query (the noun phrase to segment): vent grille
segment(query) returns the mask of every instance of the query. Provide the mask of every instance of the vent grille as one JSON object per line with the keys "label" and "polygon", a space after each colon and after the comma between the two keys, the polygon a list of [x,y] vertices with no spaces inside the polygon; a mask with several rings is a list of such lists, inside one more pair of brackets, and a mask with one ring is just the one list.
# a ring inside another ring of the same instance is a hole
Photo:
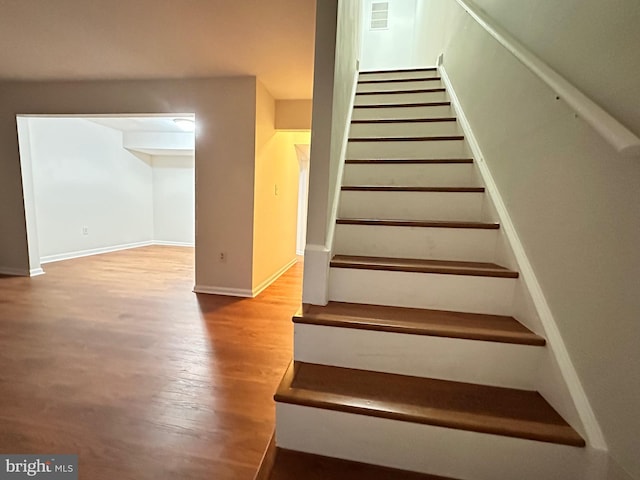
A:
{"label": "vent grille", "polygon": [[370,29],[375,30],[388,29],[388,24],[389,2],[373,2],[371,9],[371,16]]}

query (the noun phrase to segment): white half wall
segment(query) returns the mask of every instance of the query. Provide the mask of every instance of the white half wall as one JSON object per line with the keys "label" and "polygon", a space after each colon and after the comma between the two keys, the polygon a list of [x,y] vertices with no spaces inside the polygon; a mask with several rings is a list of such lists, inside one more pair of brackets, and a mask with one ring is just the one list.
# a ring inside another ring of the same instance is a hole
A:
{"label": "white half wall", "polygon": [[39,254],[43,262],[77,252],[151,241],[153,234],[152,170],[149,160],[132,154],[122,147],[122,132],[78,118],[42,118],[32,117],[28,119]]}
{"label": "white half wall", "polygon": [[161,243],[193,245],[195,241],[195,173],[194,166],[195,160],[193,156],[152,156],[153,196],[153,241]]}

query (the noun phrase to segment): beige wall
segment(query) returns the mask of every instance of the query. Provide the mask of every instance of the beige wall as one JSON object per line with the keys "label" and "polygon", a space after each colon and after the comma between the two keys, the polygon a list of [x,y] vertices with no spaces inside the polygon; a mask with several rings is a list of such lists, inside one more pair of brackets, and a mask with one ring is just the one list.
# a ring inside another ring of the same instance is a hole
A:
{"label": "beige wall", "polygon": [[[110,114],[195,112],[198,125],[196,140],[196,284],[213,288],[250,289],[252,285],[253,205],[256,77],[232,77],[212,79],[161,81],[61,82],[0,82],[0,226],[0,268],[27,270],[29,264],[15,114]],[[217,261],[219,252],[226,252],[227,260],[223,263]]]}
{"label": "beige wall", "polygon": [[312,105],[312,100],[276,100],[275,128],[279,130],[311,130]]}
{"label": "beige wall", "polygon": [[296,258],[296,240],[298,185],[299,171],[295,144],[309,144],[309,132],[279,132],[275,130],[276,102],[263,85],[257,81],[256,92],[256,128],[254,206],[253,243],[253,277],[252,286],[254,290],[261,286]]}
{"label": "beige wall", "polygon": [[[443,50],[445,65],[540,284],[608,444],[612,459],[634,478],[640,478],[640,457],[637,450],[640,427],[640,300],[638,293],[640,265],[640,159],[621,157],[544,85],[460,9],[457,3],[432,0],[426,9],[426,27],[433,35],[426,38],[434,55]],[[616,115],[639,134],[637,100],[640,96],[640,58],[634,45],[640,45],[640,31],[637,26],[639,4],[633,0],[617,2],[532,0],[514,3],[500,0],[482,0],[484,7],[558,70],[594,96],[603,107]]]}

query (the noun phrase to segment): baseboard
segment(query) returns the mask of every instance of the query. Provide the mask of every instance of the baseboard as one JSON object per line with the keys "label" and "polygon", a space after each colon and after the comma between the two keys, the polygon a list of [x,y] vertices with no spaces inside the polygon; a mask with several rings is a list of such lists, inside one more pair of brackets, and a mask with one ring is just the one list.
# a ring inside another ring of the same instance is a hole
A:
{"label": "baseboard", "polygon": [[327,305],[329,296],[328,286],[329,276],[329,265],[331,257],[331,252],[329,248],[324,245],[307,244],[304,257],[305,265],[303,277],[303,303],[317,305]]}
{"label": "baseboard", "polygon": [[217,295],[231,296],[247,298],[253,298],[253,293],[251,289],[228,288],[226,287],[213,287],[201,285],[195,285],[193,289],[194,294],[195,293]]}
{"label": "baseboard", "polygon": [[252,288],[252,296],[256,297],[266,289],[282,275],[294,265],[297,263],[297,258],[298,257],[294,258],[273,274],[262,282],[256,287]]}
{"label": "baseboard", "polygon": [[190,247],[195,247],[195,243],[191,242],[179,242],[169,241],[155,240],[151,242],[153,245],[166,246]]}
{"label": "baseboard", "polygon": [[7,267],[0,267],[0,275],[13,276],[31,276],[29,271],[30,270]]}
{"label": "baseboard", "polygon": [[304,256],[304,250],[296,250],[296,255],[299,256]]}
{"label": "baseboard", "polygon": [[66,260],[88,256],[112,252],[134,248],[150,246],[155,243],[151,241],[145,241],[139,242],[118,245],[72,252],[41,257],[41,264],[49,263]]}
{"label": "baseboard", "polygon": [[33,277],[45,274],[44,270],[41,267],[39,268],[30,269],[29,274],[30,277]]}
{"label": "baseboard", "polygon": [[553,315],[540,286],[532,266],[529,261],[501,195],[483,156],[482,151],[474,135],[469,121],[466,117],[451,81],[443,64],[443,59],[441,55],[438,59],[438,67],[441,77],[466,138],[474,156],[478,168],[485,184],[486,192],[492,200],[500,219],[501,228],[509,242],[519,268],[521,278],[529,292],[535,308],[543,326],[547,344],[555,358],[578,415],[586,433],[588,443],[595,449],[606,450],[606,442],[572,362]]}

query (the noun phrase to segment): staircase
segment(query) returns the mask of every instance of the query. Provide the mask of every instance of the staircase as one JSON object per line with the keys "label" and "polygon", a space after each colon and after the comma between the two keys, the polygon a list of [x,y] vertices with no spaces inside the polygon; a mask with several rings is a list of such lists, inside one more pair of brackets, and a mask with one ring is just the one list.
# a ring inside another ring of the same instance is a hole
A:
{"label": "staircase", "polygon": [[436,68],[361,73],[356,94],[330,269],[328,306],[306,305],[301,315],[295,317],[294,357],[276,393],[277,411],[276,439],[257,478],[277,480],[292,478],[453,478],[465,480],[527,479],[588,479],[585,441],[536,390],[541,355],[547,347],[544,339],[514,318],[514,297],[521,286],[517,269],[496,263],[505,242]]}

